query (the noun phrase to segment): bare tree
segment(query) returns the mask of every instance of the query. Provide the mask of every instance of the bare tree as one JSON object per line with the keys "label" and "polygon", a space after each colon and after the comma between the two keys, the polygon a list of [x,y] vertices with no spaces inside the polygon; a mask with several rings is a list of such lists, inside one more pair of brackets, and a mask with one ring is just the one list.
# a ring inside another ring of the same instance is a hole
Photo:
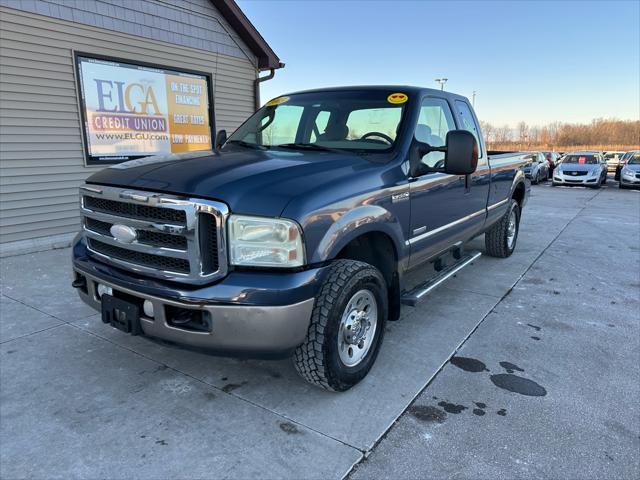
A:
{"label": "bare tree", "polygon": [[488,122],[481,122],[488,143],[492,148],[527,149],[547,149],[566,150],[579,147],[588,147],[606,150],[627,150],[640,148],[640,121],[625,121],[614,119],[595,119],[591,122],[586,124],[565,124],[557,122],[541,126],[530,126],[524,121],[519,122],[514,130],[507,125],[497,128]]}
{"label": "bare tree", "polygon": [[484,121],[480,121],[480,125],[484,135],[485,139],[486,142],[491,143],[492,143],[496,141],[496,130],[494,126],[489,123]]}
{"label": "bare tree", "polygon": [[526,123],[527,122],[522,121],[518,123],[517,128],[518,141],[521,145],[525,145],[528,144],[528,137],[529,129]]}

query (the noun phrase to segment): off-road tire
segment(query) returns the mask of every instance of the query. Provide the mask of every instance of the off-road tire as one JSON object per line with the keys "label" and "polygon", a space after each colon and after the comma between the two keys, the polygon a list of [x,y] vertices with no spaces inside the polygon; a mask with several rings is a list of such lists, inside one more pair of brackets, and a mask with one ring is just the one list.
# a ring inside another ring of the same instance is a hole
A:
{"label": "off-road tire", "polygon": [[[485,233],[485,247],[487,255],[499,258],[508,258],[516,248],[519,231],[520,214],[521,214],[519,204],[514,199],[511,199],[507,211],[499,221]],[[509,248],[507,239],[508,235],[508,227],[510,214],[514,209],[516,213],[516,236],[514,240],[513,245]]]}
{"label": "off-road tire", "polygon": [[[365,377],[375,361],[384,335],[385,323],[388,313],[386,282],[378,269],[364,262],[349,260],[336,260],[331,265],[327,276],[316,298],[307,335],[303,343],[294,352],[294,365],[299,374],[308,382],[330,391],[346,391]],[[347,367],[340,359],[338,348],[338,338],[340,322],[345,308],[355,292],[367,288],[373,295],[376,301],[378,310],[377,325],[374,340],[367,354],[357,366]]]}

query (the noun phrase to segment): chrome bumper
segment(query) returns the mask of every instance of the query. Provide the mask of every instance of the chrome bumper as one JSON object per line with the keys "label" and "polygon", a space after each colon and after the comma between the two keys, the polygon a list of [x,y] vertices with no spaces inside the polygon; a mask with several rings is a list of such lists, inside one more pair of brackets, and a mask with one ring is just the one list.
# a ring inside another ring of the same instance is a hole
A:
{"label": "chrome bumper", "polygon": [[640,185],[640,179],[635,177],[629,177],[621,174],[619,180],[621,184],[625,185],[629,185],[636,186]]}
{"label": "chrome bumper", "polygon": [[552,182],[557,185],[575,185],[594,186],[599,183],[599,178],[587,175],[583,176],[574,176],[562,175],[554,173]]}
{"label": "chrome bumper", "polygon": [[[101,312],[101,302],[96,290],[98,282],[116,291],[135,297],[141,301],[148,300],[153,304],[154,319],[142,315],[140,321],[142,329],[145,335],[192,347],[207,349],[229,354],[286,354],[302,343],[307,333],[314,303],[314,297],[292,305],[274,306],[251,306],[245,305],[197,304],[175,301],[140,293],[98,278],[74,268],[75,279],[82,275],[86,280],[86,292],[78,288],[79,296],[84,302],[96,310]],[[166,306],[209,312],[212,330],[204,332],[183,329],[169,324]]]}

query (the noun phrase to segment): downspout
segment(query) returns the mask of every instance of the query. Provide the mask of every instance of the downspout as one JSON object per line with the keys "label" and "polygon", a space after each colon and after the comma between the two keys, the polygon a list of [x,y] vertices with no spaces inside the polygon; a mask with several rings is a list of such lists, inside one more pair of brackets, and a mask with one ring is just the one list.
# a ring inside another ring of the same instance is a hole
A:
{"label": "downspout", "polygon": [[[254,83],[254,88],[255,110],[257,111],[260,107],[260,83],[274,78],[275,74],[275,68],[271,68],[269,74],[263,77],[257,76],[257,77]],[[259,76],[259,71],[258,74]]]}

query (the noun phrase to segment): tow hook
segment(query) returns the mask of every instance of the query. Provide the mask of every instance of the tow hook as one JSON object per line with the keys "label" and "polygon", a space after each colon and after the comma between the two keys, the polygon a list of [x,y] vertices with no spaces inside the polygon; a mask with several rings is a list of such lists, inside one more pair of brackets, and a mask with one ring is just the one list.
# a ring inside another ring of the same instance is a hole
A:
{"label": "tow hook", "polygon": [[79,289],[86,290],[87,286],[86,279],[85,277],[78,277],[71,284],[73,288]]}

